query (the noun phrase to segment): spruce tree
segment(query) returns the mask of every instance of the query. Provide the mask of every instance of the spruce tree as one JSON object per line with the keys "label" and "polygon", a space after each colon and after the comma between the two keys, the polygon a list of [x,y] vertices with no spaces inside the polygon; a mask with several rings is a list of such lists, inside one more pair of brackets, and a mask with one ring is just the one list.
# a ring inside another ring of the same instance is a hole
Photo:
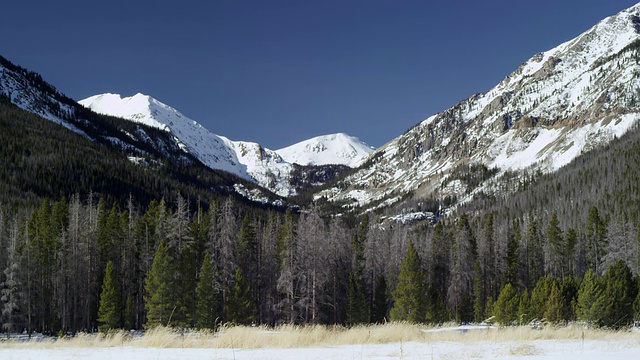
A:
{"label": "spruce tree", "polygon": [[506,256],[505,260],[507,265],[506,274],[506,280],[507,282],[517,286],[518,282],[518,274],[520,266],[520,259],[519,248],[521,240],[522,235],[521,234],[519,222],[516,222],[513,229],[509,232],[507,249]]}
{"label": "spruce tree", "polygon": [[548,276],[546,276],[539,279],[531,293],[531,297],[530,308],[531,316],[535,319],[540,319],[544,318],[546,310],[547,310],[548,300],[552,290],[553,285],[556,283],[556,280]]}
{"label": "spruce tree", "polygon": [[367,323],[370,319],[369,307],[367,303],[365,294],[364,267],[364,245],[361,238],[356,234],[353,238],[352,242],[353,262],[353,270],[349,275],[347,291],[347,304],[346,321],[349,326]]}
{"label": "spruce tree", "polygon": [[421,261],[412,241],[410,241],[405,257],[402,262],[397,285],[393,292],[394,305],[390,313],[390,317],[392,321],[407,321],[415,323],[425,322],[426,304],[425,305],[426,294],[426,277],[421,265]]}
{"label": "spruce tree", "polygon": [[590,268],[586,273],[578,291],[576,311],[578,319],[584,321],[588,324],[592,325],[596,323],[600,316],[597,305],[597,301],[601,297],[602,291],[601,282],[597,277],[593,269]]}
{"label": "spruce tree", "polygon": [[366,300],[364,293],[364,282],[361,275],[352,272],[349,275],[347,290],[347,300],[346,323],[350,326],[367,323],[370,317]]}
{"label": "spruce tree", "polygon": [[552,323],[556,323],[560,322],[565,319],[563,317],[563,312],[564,302],[562,294],[560,287],[556,281],[554,281],[551,287],[551,290],[545,304],[544,314],[543,315],[546,320]]}
{"label": "spruce tree", "polygon": [[427,291],[427,296],[426,300],[427,304],[425,318],[425,322],[432,323],[442,323],[449,320],[450,316],[443,298],[438,290],[434,284],[429,284]]}
{"label": "spruce tree", "polygon": [[172,265],[168,247],[163,240],[159,245],[155,255],[151,269],[147,276],[145,284],[145,289],[147,293],[145,297],[145,308],[147,312],[147,323],[144,325],[148,328],[159,326],[169,326],[174,307],[172,300],[174,289],[172,286],[175,272]]}
{"label": "spruce tree", "polygon": [[547,239],[550,250],[551,258],[548,265],[551,270],[551,275],[564,278],[563,267],[563,254],[566,250],[566,248],[563,237],[562,231],[559,226],[559,221],[556,212],[553,212],[551,219],[547,228]]}
{"label": "spruce tree", "polygon": [[387,313],[388,293],[387,284],[385,276],[382,275],[377,278],[374,294],[373,304],[371,314],[371,322],[378,324],[384,323],[387,318]]}
{"label": "spruce tree", "polygon": [[586,231],[587,229],[587,266],[595,271],[600,276],[602,273],[601,263],[605,254],[606,242],[606,231],[607,229],[605,220],[600,217],[598,210],[594,205],[590,210],[588,217]]}
{"label": "spruce tree", "polygon": [[134,322],[135,316],[133,306],[133,301],[131,296],[129,295],[126,300],[124,314],[124,329],[127,330],[133,330],[134,328]]}
{"label": "spruce tree", "polygon": [[250,291],[249,285],[246,281],[241,269],[237,268],[235,272],[233,284],[230,293],[228,305],[226,311],[228,322],[241,325],[248,325],[257,321],[257,307]]}
{"label": "spruce tree", "polygon": [[520,298],[520,302],[518,306],[518,317],[517,322],[521,325],[527,324],[533,320],[533,317],[531,316],[530,303],[531,298],[528,289],[525,289]]}
{"label": "spruce tree", "polygon": [[200,329],[215,329],[217,323],[220,319],[220,309],[221,303],[219,287],[216,280],[215,268],[210,255],[206,252],[200,272],[200,279],[198,283],[197,290],[196,327]]}
{"label": "spruce tree", "polygon": [[104,332],[121,327],[121,320],[122,318],[118,279],[113,262],[109,261],[106,266],[100,299],[100,303],[98,313],[98,322],[100,322],[99,330]]}
{"label": "spruce tree", "polygon": [[596,308],[602,312],[598,321],[598,325],[616,329],[627,326],[633,322],[633,304],[638,293],[637,285],[633,278],[630,270],[626,264],[621,260],[617,260],[614,264],[609,267],[602,279],[603,285],[603,290],[601,295],[596,302]]}
{"label": "spruce tree", "polygon": [[521,302],[520,297],[516,289],[508,282],[502,289],[496,301],[493,306],[493,313],[496,322],[504,326],[509,325],[513,325],[518,319],[518,310]]}
{"label": "spruce tree", "polygon": [[191,246],[184,244],[181,250],[179,259],[176,261],[177,267],[175,277],[175,286],[176,290],[173,295],[172,302],[175,308],[172,318],[172,324],[187,327],[192,327],[196,324],[194,319],[196,303],[197,271],[197,264],[196,255]]}

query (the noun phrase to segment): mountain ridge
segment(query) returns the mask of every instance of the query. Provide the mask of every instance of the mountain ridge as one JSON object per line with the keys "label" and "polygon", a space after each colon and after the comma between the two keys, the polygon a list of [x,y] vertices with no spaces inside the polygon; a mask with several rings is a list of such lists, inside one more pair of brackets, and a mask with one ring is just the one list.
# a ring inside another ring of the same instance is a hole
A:
{"label": "mountain ridge", "polygon": [[[318,137],[275,151],[264,147],[257,143],[244,141],[234,141],[224,136],[215,134],[170,106],[165,104],[150,96],[139,93],[130,97],[107,93],[93,96],[79,101],[80,104],[97,112],[120,117],[171,132],[182,149],[194,155],[208,167],[233,173],[245,179],[255,182],[281,196],[296,195],[296,189],[291,183],[290,176],[294,170],[293,163],[301,165],[341,165],[354,166],[373,150],[356,138],[340,134],[332,134]],[[320,152],[304,148],[312,142],[320,145],[324,151]],[[336,156],[332,156],[331,149],[335,149]],[[288,162],[284,157],[293,160]]]}
{"label": "mountain ridge", "polygon": [[484,191],[483,186],[469,186],[459,179],[475,164],[498,170],[488,183],[494,182],[505,171],[535,171],[552,172],[565,165],[581,153],[600,146],[625,133],[640,117],[640,92],[637,84],[640,77],[640,3],[600,22],[577,37],[547,51],[535,55],[485,93],[476,94],[461,102],[418,123],[403,134],[377,149],[363,167],[333,188],[318,193],[315,197],[343,204],[347,208],[388,206],[411,194],[415,197],[442,199],[446,197],[470,198],[478,191]]}

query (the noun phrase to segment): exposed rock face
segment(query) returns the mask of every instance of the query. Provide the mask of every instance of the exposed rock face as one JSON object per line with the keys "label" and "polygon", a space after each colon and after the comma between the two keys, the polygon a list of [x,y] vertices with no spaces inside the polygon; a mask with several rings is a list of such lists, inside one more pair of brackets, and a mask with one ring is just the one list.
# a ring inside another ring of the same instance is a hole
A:
{"label": "exposed rock face", "polygon": [[616,15],[606,19],[576,38],[548,51],[535,55],[487,93],[474,95],[454,106],[421,122],[402,135],[377,150],[360,170],[335,187],[318,194],[334,201],[343,201],[348,205],[372,206],[380,203],[388,204],[410,193],[425,196],[465,195],[441,186],[459,164],[479,164],[504,171],[540,170],[544,172],[555,171],[583,152],[605,143],[627,131],[640,116],[640,3]]}

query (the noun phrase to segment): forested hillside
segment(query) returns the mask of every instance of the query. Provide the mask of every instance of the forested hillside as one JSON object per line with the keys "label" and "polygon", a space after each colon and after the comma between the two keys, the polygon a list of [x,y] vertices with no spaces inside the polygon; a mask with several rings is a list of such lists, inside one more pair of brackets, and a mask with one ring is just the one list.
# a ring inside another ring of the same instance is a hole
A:
{"label": "forested hillside", "polygon": [[[555,174],[505,175],[497,185],[517,191],[512,196],[479,196],[456,213],[433,221],[403,223],[371,214],[354,221],[312,208],[298,215],[244,205],[241,198],[222,196],[206,187],[220,179],[205,171],[192,173],[148,157],[145,164],[131,162],[120,152],[105,145],[97,146],[83,137],[4,102],[2,108],[3,195],[0,207],[0,252],[2,323],[5,331],[70,332],[115,328],[137,329],[159,325],[215,329],[221,323],[253,324],[300,323],[354,324],[395,320],[425,322],[494,320],[504,324],[538,321],[561,322],[578,319],[606,327],[623,327],[639,317],[638,283],[640,268],[640,234],[637,209],[640,133],[637,128],[606,146],[586,153]],[[167,169],[180,176],[166,176]]]}
{"label": "forested hillside", "polygon": [[[337,164],[320,167],[292,166],[297,196],[288,200],[299,207],[286,209],[276,195],[229,173],[211,170],[179,146],[169,132],[117,118],[95,114],[61,94],[39,76],[0,58],[0,295],[0,324],[6,333],[19,332],[57,334],[171,326],[192,329],[214,329],[223,324],[336,324],[349,326],[390,321],[423,323],[495,321],[503,325],[581,322],[593,326],[621,328],[640,320],[640,133],[635,116],[637,108],[638,48],[638,6],[569,43],[528,61],[513,77],[526,80],[516,87],[509,77],[487,95],[479,95],[419,124],[353,171]],[[578,84],[572,66],[587,67],[580,76],[593,85],[581,87],[581,112],[572,113],[564,83],[555,78],[563,68],[565,84]],[[617,26],[625,31],[613,54],[597,59],[582,51],[582,40],[606,44],[617,35]],[[555,111],[547,118],[512,110],[529,102]],[[482,146],[491,161],[469,161]],[[562,139],[543,146],[535,142],[551,134]],[[446,161],[446,167],[432,167],[426,149],[439,161]],[[501,141],[496,148],[484,143],[488,134]],[[492,167],[498,160],[517,163],[517,167]],[[376,187],[385,194],[371,197],[366,193]],[[535,159],[550,165],[544,174]],[[519,91],[519,97],[502,91],[503,87]],[[563,50],[560,63],[552,58]]]}

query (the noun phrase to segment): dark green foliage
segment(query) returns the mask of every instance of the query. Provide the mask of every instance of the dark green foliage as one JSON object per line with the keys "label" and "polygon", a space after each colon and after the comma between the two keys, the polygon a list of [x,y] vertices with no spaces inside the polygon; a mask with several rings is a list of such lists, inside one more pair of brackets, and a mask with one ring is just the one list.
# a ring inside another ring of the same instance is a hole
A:
{"label": "dark green foliage", "polygon": [[366,215],[360,224],[359,233],[354,235],[351,245],[353,255],[352,264],[353,269],[349,276],[347,291],[346,323],[351,326],[370,322],[370,306],[367,302],[366,293],[366,289],[364,277],[364,243],[369,219]]}
{"label": "dark green foliage", "polygon": [[120,294],[118,290],[119,289],[118,278],[114,267],[113,262],[109,261],[106,266],[100,299],[100,304],[98,312],[98,320],[101,324],[99,327],[100,331],[104,332],[122,327],[122,312]]}
{"label": "dark green foliage", "polygon": [[633,304],[638,293],[637,282],[633,279],[629,268],[623,261],[619,260],[608,268],[602,279],[602,293],[596,302],[595,307],[600,312],[597,317],[598,325],[616,329],[627,326],[633,322]]}
{"label": "dark green foliage", "polygon": [[595,271],[597,275],[602,273],[603,269],[601,269],[600,265],[604,256],[606,245],[606,222],[600,217],[598,209],[593,205],[589,213],[586,229],[587,247],[587,266]]}
{"label": "dark green foliage", "polygon": [[557,323],[564,320],[563,315],[564,306],[564,302],[563,295],[557,281],[553,281],[550,292],[544,307],[543,317],[549,322],[553,323]]}
{"label": "dark green foliage", "polygon": [[493,306],[493,313],[496,322],[504,326],[508,325],[512,325],[516,323],[518,319],[518,310],[520,303],[520,297],[516,289],[508,282],[502,289],[496,301]]}
{"label": "dark green foliage", "polygon": [[560,283],[562,295],[562,305],[560,317],[561,320],[572,321],[576,319],[576,310],[579,287],[580,287],[580,280],[576,277],[568,277]]}
{"label": "dark green foliage", "polygon": [[518,274],[520,268],[519,253],[519,248],[521,240],[521,235],[519,222],[516,222],[513,228],[509,233],[508,242],[508,246],[506,256],[507,271],[506,272],[506,282],[513,284],[518,284],[519,279]]}
{"label": "dark green foliage", "polygon": [[520,302],[518,306],[518,317],[517,319],[518,323],[522,325],[530,323],[534,319],[532,315],[530,310],[531,306],[531,297],[528,289],[525,289],[520,298]]}
{"label": "dark green foliage", "polygon": [[386,322],[387,316],[389,297],[386,279],[386,277],[382,275],[377,278],[374,294],[374,298],[372,303],[371,318],[371,322],[376,324],[380,324]]}
{"label": "dark green foliage", "polygon": [[426,317],[426,277],[421,264],[421,261],[412,241],[410,241],[408,247],[405,257],[402,262],[400,268],[400,273],[398,277],[398,283],[393,292],[394,304],[390,312],[390,319],[393,321],[406,321],[414,323],[420,323],[425,321]]}
{"label": "dark green foliage", "polygon": [[425,322],[432,323],[442,323],[447,321],[450,319],[450,315],[447,310],[444,299],[434,285],[429,285],[427,291],[427,295],[425,300],[427,304],[425,318]]}
{"label": "dark green foliage", "polygon": [[567,249],[563,237],[562,230],[560,229],[558,217],[556,212],[554,212],[547,228],[547,239],[551,257],[551,270],[553,276],[564,276],[563,271],[563,255]]}
{"label": "dark green foliage", "polygon": [[361,275],[352,272],[349,276],[347,291],[346,324],[351,326],[361,324],[368,323],[370,318],[369,309],[364,292],[364,281]]}
{"label": "dark green foliage", "polygon": [[237,268],[235,273],[233,285],[230,292],[229,301],[226,311],[228,322],[241,325],[249,325],[257,321],[257,307],[252,296],[248,285],[240,268]]}
{"label": "dark green foliage", "polygon": [[152,328],[158,326],[167,326],[171,325],[171,317],[175,308],[174,304],[172,300],[175,294],[174,281],[175,270],[171,260],[169,249],[164,241],[158,245],[151,269],[147,276],[145,284],[145,289],[147,294],[145,297],[145,308],[147,312],[147,319],[146,328]]}
{"label": "dark green foliage", "polygon": [[195,324],[194,316],[196,311],[196,282],[198,269],[197,264],[196,255],[191,247],[187,245],[183,245],[179,257],[176,261],[178,267],[174,276],[175,280],[175,286],[176,290],[173,296],[174,309],[171,324],[184,327],[193,327]]}
{"label": "dark green foliage", "polygon": [[545,276],[539,279],[532,291],[530,301],[529,314],[532,319],[536,319],[540,320],[544,318],[547,310],[548,301],[550,297],[552,290],[553,286],[556,285],[556,280],[550,277]]}
{"label": "dark green foliage", "polygon": [[[452,171],[452,175],[446,181],[460,180],[467,185],[467,192],[470,192],[483,182],[498,173],[498,168],[489,168],[483,164],[476,163],[469,165],[459,165]],[[443,182],[443,186],[446,186],[447,182]]]}
{"label": "dark green foliage", "polygon": [[135,316],[133,306],[133,301],[131,296],[127,296],[124,313],[124,329],[127,330],[133,330],[135,329],[134,320]]}
{"label": "dark green foliage", "polygon": [[598,301],[602,295],[602,286],[601,282],[596,275],[593,269],[589,269],[586,273],[578,291],[576,310],[577,318],[590,324],[596,324],[596,323],[600,317],[600,310],[598,309],[599,305],[597,305]]}
{"label": "dark green foliage", "polygon": [[204,258],[200,272],[200,279],[198,283],[197,292],[196,327],[200,329],[214,329],[220,320],[221,307],[221,303],[219,286],[216,280],[215,267],[212,262],[211,256],[207,253]]}

